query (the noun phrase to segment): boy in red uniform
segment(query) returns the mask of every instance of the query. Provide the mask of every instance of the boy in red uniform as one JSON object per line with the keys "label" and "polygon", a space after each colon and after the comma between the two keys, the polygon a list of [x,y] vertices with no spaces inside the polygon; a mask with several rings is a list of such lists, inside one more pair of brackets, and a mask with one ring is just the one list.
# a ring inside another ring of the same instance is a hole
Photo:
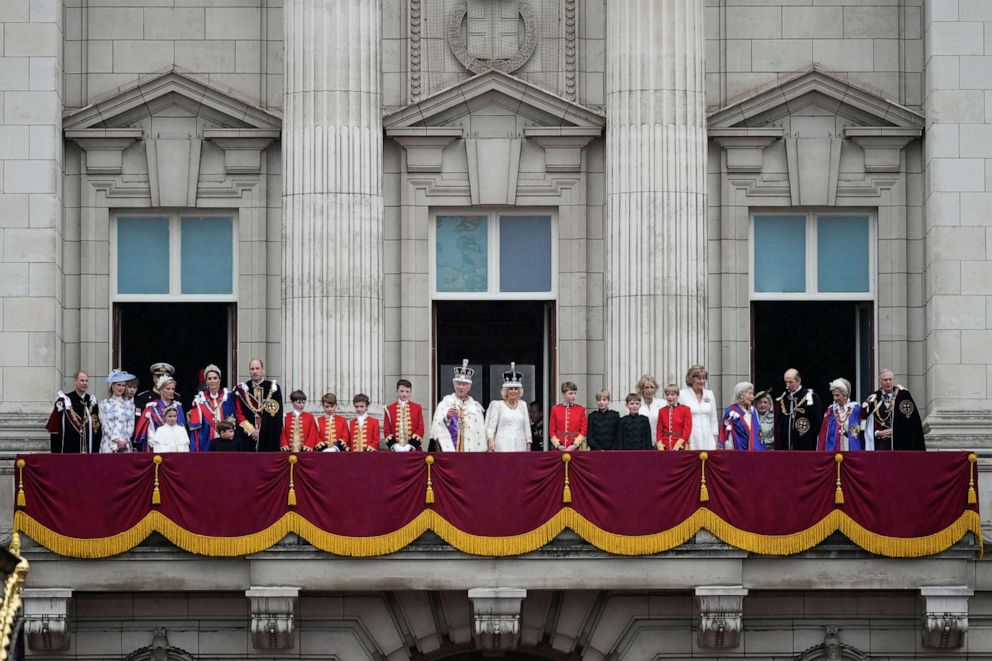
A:
{"label": "boy in red uniform", "polygon": [[280,450],[291,452],[312,452],[319,438],[317,425],[314,416],[310,413],[304,411],[306,404],[307,398],[304,392],[299,389],[290,394],[293,410],[286,414],[281,436]]}
{"label": "boy in red uniform", "polygon": [[667,405],[659,411],[657,425],[657,444],[658,450],[690,450],[689,440],[692,432],[692,416],[690,408],[678,403],[679,393],[679,387],[674,384],[667,384],[664,390],[664,395]]}
{"label": "boy in red uniform", "polygon": [[373,452],[379,450],[380,431],[379,421],[367,413],[370,401],[367,395],[360,393],[353,396],[353,403],[357,417],[349,421],[349,447],[351,451],[360,452]]}
{"label": "boy in red uniform", "polygon": [[405,452],[422,449],[422,442],[425,430],[422,406],[410,400],[412,392],[412,385],[410,381],[405,379],[399,379],[396,387],[397,401],[386,407],[384,417],[384,433],[388,448],[393,451]]}
{"label": "boy in red uniform", "polygon": [[318,442],[315,446],[315,451],[333,452],[348,451],[349,432],[347,421],[341,415],[336,415],[337,400],[335,393],[325,393],[321,400],[324,414],[318,418]]}
{"label": "boy in red uniform", "polygon": [[563,403],[554,406],[550,413],[549,432],[551,445],[557,450],[568,451],[585,448],[585,441],[588,431],[588,423],[585,408],[575,403],[577,396],[577,387],[575,383],[568,381],[562,383]]}

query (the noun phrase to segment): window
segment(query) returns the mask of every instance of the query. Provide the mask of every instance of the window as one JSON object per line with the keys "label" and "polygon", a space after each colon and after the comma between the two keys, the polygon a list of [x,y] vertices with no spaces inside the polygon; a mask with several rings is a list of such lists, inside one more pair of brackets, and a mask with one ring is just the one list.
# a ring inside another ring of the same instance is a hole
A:
{"label": "window", "polygon": [[235,301],[235,279],[234,271],[236,248],[233,217],[226,215],[207,216],[179,214],[123,214],[116,217],[113,248],[112,281],[114,285],[114,301],[140,301],[173,300],[178,297],[192,301]]}
{"label": "window", "polygon": [[554,225],[551,215],[524,213],[470,213],[461,214],[444,213],[435,216],[431,243],[432,279],[432,292],[435,299],[472,299],[491,298],[514,299],[552,299],[555,294],[555,250]]}
{"label": "window", "polygon": [[803,214],[788,213],[784,214],[758,214],[753,217],[751,249],[751,297],[755,300],[794,300],[809,299],[870,300],[874,295],[873,271],[874,255],[872,248],[873,235],[871,217],[866,214],[807,213]]}

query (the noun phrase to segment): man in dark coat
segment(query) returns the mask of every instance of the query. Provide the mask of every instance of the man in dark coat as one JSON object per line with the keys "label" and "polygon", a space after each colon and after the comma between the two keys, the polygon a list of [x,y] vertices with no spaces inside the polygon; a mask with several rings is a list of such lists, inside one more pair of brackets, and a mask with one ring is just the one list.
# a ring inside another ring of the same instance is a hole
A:
{"label": "man in dark coat", "polygon": [[894,382],[894,373],[888,368],[879,373],[880,388],[871,394],[862,405],[862,415],[865,427],[865,450],[925,450],[922,422],[918,409],[909,391]]}
{"label": "man in dark coat", "polygon": [[249,363],[250,380],[239,384],[234,391],[236,400],[237,422],[240,430],[241,446],[242,451],[252,451],[269,452],[279,451],[283,422],[282,410],[283,406],[282,395],[275,380],[266,380],[263,361],[255,357]]}
{"label": "man in dark coat", "polygon": [[802,386],[800,373],[795,369],[788,369],[784,375],[785,390],[781,396],[775,400],[775,450],[814,450],[817,446],[817,440],[824,411],[818,395],[811,389]]}
{"label": "man in dark coat", "polygon": [[100,427],[96,397],[86,392],[88,388],[88,373],[79,370],[74,376],[74,390],[67,394],[62,391],[58,392],[54,407],[45,429],[50,433],[51,453],[78,453],[99,452],[100,444]]}

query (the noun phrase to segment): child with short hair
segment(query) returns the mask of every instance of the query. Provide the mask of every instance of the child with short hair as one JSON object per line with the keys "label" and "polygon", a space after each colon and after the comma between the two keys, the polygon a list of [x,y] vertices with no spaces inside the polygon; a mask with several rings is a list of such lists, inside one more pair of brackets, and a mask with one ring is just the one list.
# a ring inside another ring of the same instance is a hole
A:
{"label": "child with short hair", "polygon": [[280,441],[280,450],[288,452],[312,452],[319,438],[317,426],[314,416],[304,410],[307,402],[307,395],[302,390],[295,390],[289,395],[294,409],[286,414]]}
{"label": "child with short hair", "polygon": [[321,399],[323,414],[317,419],[319,440],[314,449],[318,451],[329,452],[340,452],[348,450],[349,433],[347,421],[341,416],[336,414],[337,402],[335,393],[325,393]]}
{"label": "child with short hair", "polygon": [[370,402],[369,396],[359,392],[353,398],[353,403],[357,417],[349,421],[349,432],[350,436],[349,447],[351,451],[360,452],[373,452],[379,450],[380,434],[379,420],[367,413]]}
{"label": "child with short hair", "polygon": [[221,420],[216,423],[214,428],[217,434],[216,438],[212,439],[210,446],[210,451],[219,451],[230,452],[238,450],[235,439],[235,426],[233,421],[229,420]]}
{"label": "child with short hair", "polygon": [[157,427],[149,426],[148,443],[149,450],[156,453],[179,452],[190,452],[190,438],[184,426],[178,424],[178,407],[170,405],[163,411],[163,424]]}
{"label": "child with short hair", "polygon": [[618,423],[615,449],[622,450],[652,450],[653,446],[651,439],[650,424],[647,417],[640,415],[641,397],[636,393],[629,393],[625,399],[629,414],[620,418]]}
{"label": "child with short hair", "polygon": [[570,381],[564,381],[561,386],[561,391],[563,395],[563,403],[555,405],[551,410],[549,428],[550,442],[554,449],[562,451],[569,451],[583,448],[588,434],[588,421],[585,408],[575,403],[578,389],[575,383]]}
{"label": "child with short hair", "polygon": [[676,384],[667,384],[664,389],[664,397],[667,405],[659,411],[657,425],[657,449],[672,451],[690,450],[690,440],[692,429],[692,417],[691,410],[678,402],[680,390]]}
{"label": "child with short hair", "polygon": [[588,431],[587,444],[590,450],[611,450],[615,448],[617,431],[620,418],[619,413],[610,409],[611,395],[610,390],[602,389],[595,394],[596,410],[588,412]]}
{"label": "child with short hair", "polygon": [[384,433],[388,448],[392,451],[406,452],[421,449],[425,431],[425,427],[422,406],[411,400],[412,384],[408,379],[398,379],[396,386],[397,401],[387,406],[384,413]]}

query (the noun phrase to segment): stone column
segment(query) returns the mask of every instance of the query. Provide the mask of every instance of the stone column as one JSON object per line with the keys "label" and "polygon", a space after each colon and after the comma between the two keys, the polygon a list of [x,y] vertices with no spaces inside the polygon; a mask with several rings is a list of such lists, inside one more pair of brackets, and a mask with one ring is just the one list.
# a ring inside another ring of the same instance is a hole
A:
{"label": "stone column", "polygon": [[706,343],[705,187],[706,131],[702,0],[628,0],[607,3],[607,118],[606,321],[606,385],[619,397],[632,389],[641,373],[653,373],[661,381],[680,377],[689,365],[704,360]]}
{"label": "stone column", "polygon": [[330,388],[344,401],[357,391],[367,393],[374,403],[382,403],[381,367],[383,339],[383,202],[381,188],[382,152],[380,48],[380,3],[376,0],[287,0],[285,7],[285,72],[283,154],[283,378],[286,389],[301,388],[314,400]]}
{"label": "stone column", "polygon": [[926,409],[928,428],[927,447],[975,448],[992,446],[992,230],[989,225],[992,199],[992,3],[935,2],[926,2],[925,29],[926,74],[925,186],[925,345],[926,393],[915,393],[918,406]]}

